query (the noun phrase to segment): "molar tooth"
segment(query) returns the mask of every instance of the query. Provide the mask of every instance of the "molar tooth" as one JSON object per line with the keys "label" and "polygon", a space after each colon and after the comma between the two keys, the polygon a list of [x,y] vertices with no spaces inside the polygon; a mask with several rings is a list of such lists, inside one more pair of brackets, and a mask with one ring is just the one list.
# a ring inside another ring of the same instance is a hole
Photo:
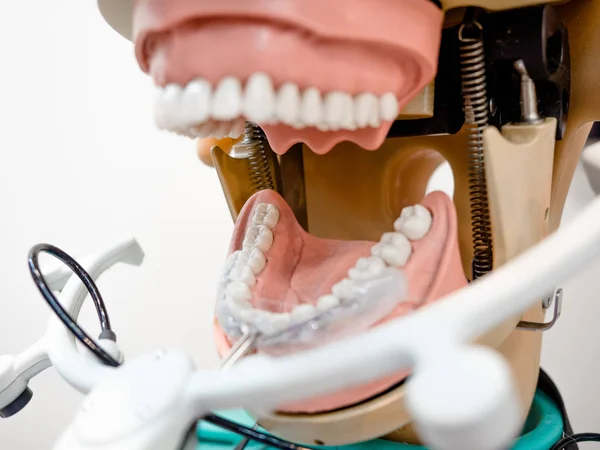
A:
{"label": "molar tooth", "polygon": [[316,309],[313,305],[307,304],[302,304],[297,306],[292,310],[291,315],[291,323],[295,324],[307,321],[315,317],[317,313]]}
{"label": "molar tooth", "polygon": [[267,206],[266,213],[263,220],[263,223],[272,230],[274,229],[278,222],[280,217],[280,213],[277,207],[273,205],[269,204]]}
{"label": "molar tooth", "polygon": [[381,258],[373,256],[366,258],[359,258],[356,263],[354,268],[351,268],[348,273],[348,277],[353,280],[363,280],[371,278],[381,273],[385,268],[385,264]]}
{"label": "molar tooth", "polygon": [[398,101],[396,97],[393,93],[389,92],[380,97],[379,103],[380,109],[380,114],[381,118],[385,121],[393,121],[397,118],[399,114],[399,110]]}
{"label": "molar tooth", "polygon": [[399,218],[394,223],[394,229],[404,234],[409,239],[414,241],[422,238],[429,232],[433,220],[431,212],[425,207],[422,205],[419,204],[403,208]]}
{"label": "molar tooth", "polygon": [[374,114],[378,116],[378,100],[374,94],[367,93],[363,93],[356,96],[354,105],[355,107],[355,118],[358,128],[364,128],[368,125],[371,125]]}
{"label": "molar tooth", "polygon": [[317,309],[322,312],[328,311],[338,306],[340,302],[338,298],[335,295],[329,294],[320,297],[317,302]]}
{"label": "molar tooth", "polygon": [[303,124],[307,126],[315,126],[322,121],[323,115],[323,106],[320,91],[314,87],[310,87],[305,90],[303,94],[300,109],[300,118]]}
{"label": "molar tooth", "polygon": [[280,215],[279,210],[275,206],[270,204],[261,203],[256,206],[253,216],[252,221],[253,225],[258,225],[265,224],[270,230],[274,229],[278,222]]}
{"label": "molar tooth", "polygon": [[257,226],[250,226],[246,231],[244,239],[242,244],[243,248],[253,248],[259,231]]}
{"label": "molar tooth", "polygon": [[339,282],[333,285],[331,291],[333,295],[340,299],[342,303],[346,303],[355,299],[357,294],[356,290],[355,281],[345,278]]}
{"label": "molar tooth", "polygon": [[242,92],[242,87],[240,81],[235,77],[227,77],[222,79],[215,91],[212,103],[212,116],[214,119],[226,121],[237,118],[241,114]]}
{"label": "molar tooth", "polygon": [[400,233],[395,233],[385,233],[381,239],[381,257],[387,265],[398,267],[404,266],[408,260],[412,252],[412,247],[407,237]]}
{"label": "molar tooth", "polygon": [[261,251],[256,248],[254,248],[248,251],[248,265],[252,270],[255,275],[258,275],[264,268],[266,264],[266,259],[264,255]]}
{"label": "molar tooth", "polygon": [[206,79],[198,78],[187,85],[182,94],[181,103],[178,114],[181,119],[182,123],[190,125],[202,123],[208,119],[209,115],[210,99],[212,91],[210,83]]}
{"label": "molar tooth", "polygon": [[347,107],[346,97],[350,98],[347,94],[340,92],[330,92],[325,97],[323,119],[331,131],[338,131],[342,125],[344,117],[344,108]]}
{"label": "molar tooth", "polygon": [[228,284],[225,291],[226,295],[235,301],[239,301],[243,300],[247,301],[252,299],[252,294],[249,286],[243,282],[237,281],[233,281]]}
{"label": "molar tooth", "polygon": [[290,83],[285,83],[280,88],[277,96],[275,109],[276,115],[282,123],[289,125],[293,125],[298,122],[301,99],[299,88],[296,84]]}
{"label": "molar tooth", "polygon": [[255,243],[255,247],[263,252],[267,252],[271,247],[273,243],[273,235],[270,229],[265,225],[258,225],[258,234]]}
{"label": "molar tooth", "polygon": [[259,72],[250,76],[247,83],[243,109],[246,117],[251,121],[257,123],[263,123],[271,120],[274,114],[276,99],[271,79],[267,74]]}

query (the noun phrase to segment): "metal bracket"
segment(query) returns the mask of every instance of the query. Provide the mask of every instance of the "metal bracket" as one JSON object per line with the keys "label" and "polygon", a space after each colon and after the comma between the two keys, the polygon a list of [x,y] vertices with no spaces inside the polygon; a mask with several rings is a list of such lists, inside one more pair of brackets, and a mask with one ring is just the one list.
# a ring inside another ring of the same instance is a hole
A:
{"label": "metal bracket", "polygon": [[554,294],[547,297],[542,300],[542,305],[544,310],[549,309],[554,303],[553,317],[548,323],[542,323],[525,321],[521,321],[518,323],[516,328],[524,331],[543,332],[552,328],[557,321],[561,314],[562,306],[562,301],[563,291],[561,287],[554,292]]}

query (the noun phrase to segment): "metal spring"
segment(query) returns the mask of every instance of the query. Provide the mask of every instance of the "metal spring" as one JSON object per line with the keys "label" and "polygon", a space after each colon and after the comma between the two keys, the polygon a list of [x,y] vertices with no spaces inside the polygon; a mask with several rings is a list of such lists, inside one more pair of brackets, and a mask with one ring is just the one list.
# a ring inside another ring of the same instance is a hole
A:
{"label": "metal spring", "polygon": [[246,147],[248,151],[248,162],[250,181],[255,192],[268,189],[276,190],[275,177],[269,157],[270,148],[268,146],[266,138],[262,129],[255,124],[247,121],[245,127],[244,136],[241,142],[237,145]]}
{"label": "metal spring", "polygon": [[[472,268],[473,274],[473,280],[492,270],[493,266],[493,251],[491,227],[491,220],[489,211],[485,167],[483,133],[488,124],[488,103],[486,79],[486,66],[483,41],[481,38],[466,38],[463,34],[466,30],[466,24],[459,30],[462,89],[465,115],[465,123],[468,134],[468,177],[472,232],[473,246],[474,251]],[[482,28],[478,22],[473,23],[481,32]]]}

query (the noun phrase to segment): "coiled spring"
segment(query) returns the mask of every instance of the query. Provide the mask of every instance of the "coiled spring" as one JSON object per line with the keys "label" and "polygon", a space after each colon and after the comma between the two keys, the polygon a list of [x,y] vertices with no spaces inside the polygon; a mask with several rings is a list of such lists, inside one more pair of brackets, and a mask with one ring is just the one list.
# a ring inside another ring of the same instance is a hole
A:
{"label": "coiled spring", "polygon": [[466,37],[467,28],[476,28],[477,34],[481,34],[482,28],[479,23],[473,22],[471,27],[464,23],[459,32],[462,90],[466,125],[468,134],[468,176],[473,246],[474,251],[472,268],[473,274],[473,280],[492,270],[493,264],[493,251],[490,216],[488,202],[485,167],[483,133],[488,124],[488,103],[486,79],[486,67],[483,40],[479,38]]}
{"label": "coiled spring", "polygon": [[251,122],[246,121],[243,139],[235,147],[246,149],[251,186],[255,192],[268,189],[272,190],[276,190],[276,180],[270,155],[271,149],[269,148],[265,134],[259,126]]}

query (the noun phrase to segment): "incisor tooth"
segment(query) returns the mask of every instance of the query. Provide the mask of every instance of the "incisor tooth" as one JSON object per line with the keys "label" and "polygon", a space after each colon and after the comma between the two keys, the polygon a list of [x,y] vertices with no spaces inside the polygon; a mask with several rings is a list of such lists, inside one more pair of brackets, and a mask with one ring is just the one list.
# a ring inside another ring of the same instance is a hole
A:
{"label": "incisor tooth", "polygon": [[243,109],[246,116],[250,121],[258,123],[264,123],[271,120],[274,114],[276,99],[271,79],[266,73],[255,73],[249,78],[247,83]]}
{"label": "incisor tooth", "polygon": [[325,96],[323,120],[331,131],[337,131],[341,127],[344,116],[344,108],[346,104],[345,100],[348,95],[341,92],[330,92]]}
{"label": "incisor tooth", "polygon": [[227,77],[222,79],[215,91],[212,103],[212,117],[217,120],[228,121],[236,118],[240,115],[242,107],[242,87],[240,81],[235,77]]}
{"label": "incisor tooth", "polygon": [[292,83],[285,83],[280,89],[277,95],[275,111],[276,109],[276,115],[281,122],[287,125],[294,125],[298,123],[301,100],[300,92],[298,86]]}
{"label": "incisor tooth", "polygon": [[183,124],[190,125],[202,123],[208,119],[209,115],[210,99],[212,90],[210,83],[206,80],[199,78],[189,83],[184,90],[181,99],[181,104],[179,110],[179,116]]}
{"label": "incisor tooth", "polygon": [[320,91],[314,87],[310,87],[305,90],[302,97],[300,111],[300,118],[303,124],[307,126],[314,126],[323,120],[323,106]]}
{"label": "incisor tooth", "polygon": [[423,238],[430,230],[432,223],[432,214],[425,206],[418,204],[413,206],[405,207],[402,211],[399,218],[394,223],[394,229],[406,235],[409,239],[414,241]]}
{"label": "incisor tooth", "polygon": [[229,135],[230,138],[236,139],[240,137],[243,133],[245,129],[245,121],[243,118],[239,118],[234,121]]}

